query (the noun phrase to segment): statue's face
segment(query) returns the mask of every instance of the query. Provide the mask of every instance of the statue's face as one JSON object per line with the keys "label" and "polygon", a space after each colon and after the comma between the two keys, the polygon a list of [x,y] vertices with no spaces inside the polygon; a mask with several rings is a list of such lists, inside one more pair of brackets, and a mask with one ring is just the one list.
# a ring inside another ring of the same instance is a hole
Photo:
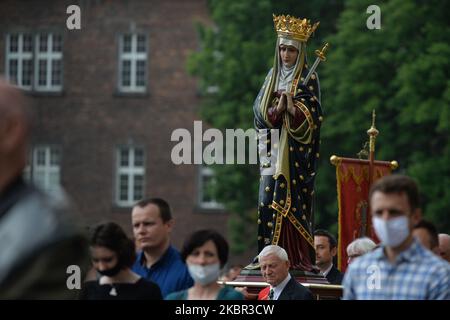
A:
{"label": "statue's face", "polygon": [[281,44],[279,47],[280,57],[283,64],[287,67],[289,67],[293,66],[296,62],[298,55],[298,50],[293,46]]}

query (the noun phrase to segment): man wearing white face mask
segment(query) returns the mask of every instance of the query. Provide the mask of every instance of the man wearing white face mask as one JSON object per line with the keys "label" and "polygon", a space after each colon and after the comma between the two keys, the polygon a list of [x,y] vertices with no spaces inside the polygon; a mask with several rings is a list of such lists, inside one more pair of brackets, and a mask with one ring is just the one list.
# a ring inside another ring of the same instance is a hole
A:
{"label": "man wearing white face mask", "polygon": [[413,227],[421,218],[421,212],[419,200],[419,192],[416,184],[411,178],[400,175],[390,175],[379,180],[372,186],[369,196],[374,230],[381,242],[381,247],[361,257],[350,264],[343,281],[344,291],[344,299],[353,300],[425,300],[450,299],[450,265],[444,262],[422,246],[412,236]]}
{"label": "man wearing white face mask", "polygon": [[229,286],[222,286],[217,283],[221,270],[226,264],[228,257],[228,245],[225,239],[218,233],[212,230],[201,230],[193,233],[185,242],[181,254],[182,258],[186,263],[190,274],[194,281],[194,286],[188,289],[172,293],[167,296],[165,300],[243,300],[243,295]]}

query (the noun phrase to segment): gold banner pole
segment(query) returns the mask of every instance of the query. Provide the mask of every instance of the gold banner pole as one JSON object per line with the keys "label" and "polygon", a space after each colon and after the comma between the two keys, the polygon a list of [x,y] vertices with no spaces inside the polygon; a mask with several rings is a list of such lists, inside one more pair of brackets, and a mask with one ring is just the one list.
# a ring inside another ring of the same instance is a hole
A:
{"label": "gold banner pole", "polygon": [[[371,127],[367,132],[370,138],[369,145],[369,169],[368,186],[369,191],[374,180],[374,174],[375,144],[376,138],[379,133],[375,126],[375,121],[376,117],[375,110],[373,110],[372,115],[372,123]],[[371,223],[367,223],[366,226],[366,234],[370,234],[368,228],[370,224]],[[370,212],[370,203],[367,209],[367,212]]]}
{"label": "gold banner pole", "polygon": [[374,180],[374,179],[373,172],[374,174],[374,169],[375,149],[375,144],[376,138],[379,133],[375,126],[375,121],[376,117],[375,110],[373,110],[372,115],[372,125],[370,129],[366,131],[370,138],[369,147],[369,180],[369,190]]}

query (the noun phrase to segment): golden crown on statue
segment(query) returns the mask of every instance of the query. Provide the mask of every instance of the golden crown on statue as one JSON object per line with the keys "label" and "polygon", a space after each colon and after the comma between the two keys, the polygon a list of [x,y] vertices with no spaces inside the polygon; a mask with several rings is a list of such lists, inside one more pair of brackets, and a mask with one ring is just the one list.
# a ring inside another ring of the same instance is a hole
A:
{"label": "golden crown on statue", "polygon": [[296,18],[289,15],[286,16],[284,15],[277,16],[273,13],[273,18],[275,29],[279,37],[286,37],[304,42],[308,40],[311,34],[315,31],[318,26],[320,22],[318,22],[312,25],[309,20]]}

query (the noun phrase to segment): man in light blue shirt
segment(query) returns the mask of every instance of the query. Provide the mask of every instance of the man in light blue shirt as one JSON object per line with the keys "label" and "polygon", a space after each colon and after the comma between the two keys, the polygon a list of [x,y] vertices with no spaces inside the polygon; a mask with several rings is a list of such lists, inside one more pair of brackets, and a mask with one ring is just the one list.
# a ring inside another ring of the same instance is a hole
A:
{"label": "man in light blue shirt", "polygon": [[356,259],[350,264],[343,281],[344,291],[344,299],[353,300],[427,300],[450,299],[450,264],[436,256],[415,240],[412,235],[413,226],[421,220],[421,212],[419,200],[419,193],[416,183],[409,177],[398,175],[391,175],[378,180],[372,187],[369,195],[373,227],[382,244],[379,248]]}

